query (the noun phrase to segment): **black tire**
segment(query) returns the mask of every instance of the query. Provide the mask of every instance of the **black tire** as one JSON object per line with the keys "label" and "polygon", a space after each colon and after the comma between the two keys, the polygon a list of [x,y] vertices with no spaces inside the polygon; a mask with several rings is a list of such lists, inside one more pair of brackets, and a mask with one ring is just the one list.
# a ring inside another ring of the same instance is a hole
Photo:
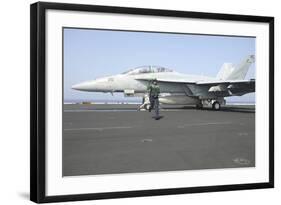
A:
{"label": "black tire", "polygon": [[203,104],[201,103],[197,104],[196,105],[196,109],[202,109],[203,108]]}
{"label": "black tire", "polygon": [[212,105],[212,109],[217,111],[220,110],[221,106],[219,102],[215,101]]}
{"label": "black tire", "polygon": [[150,109],[150,104],[145,104],[144,107],[147,111],[148,110]]}

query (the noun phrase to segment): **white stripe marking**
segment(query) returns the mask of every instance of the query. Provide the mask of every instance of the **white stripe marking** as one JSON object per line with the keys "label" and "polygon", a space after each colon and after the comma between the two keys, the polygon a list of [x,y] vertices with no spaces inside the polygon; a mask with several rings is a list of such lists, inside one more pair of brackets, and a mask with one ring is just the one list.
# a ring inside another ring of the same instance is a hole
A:
{"label": "white stripe marking", "polygon": [[193,126],[201,126],[216,125],[221,125],[232,124],[232,122],[208,122],[204,123],[193,123],[181,125],[178,126],[178,128],[183,128]]}
{"label": "white stripe marking", "polygon": [[[108,110],[103,109],[99,110],[64,110],[64,112],[149,112],[145,110],[130,109],[126,110],[127,109],[123,110],[116,109]],[[160,109],[160,112],[169,112],[178,111],[176,112],[181,111],[185,111],[185,109]]]}
{"label": "white stripe marking", "polygon": [[129,129],[133,127],[99,127],[97,128],[72,128],[64,129],[65,131],[69,131],[84,130],[91,130],[102,131],[106,130],[119,129]]}
{"label": "white stripe marking", "polygon": [[111,110],[64,110],[64,112],[135,112],[138,110],[129,109],[131,110],[127,109],[129,110],[118,110],[115,109]]}

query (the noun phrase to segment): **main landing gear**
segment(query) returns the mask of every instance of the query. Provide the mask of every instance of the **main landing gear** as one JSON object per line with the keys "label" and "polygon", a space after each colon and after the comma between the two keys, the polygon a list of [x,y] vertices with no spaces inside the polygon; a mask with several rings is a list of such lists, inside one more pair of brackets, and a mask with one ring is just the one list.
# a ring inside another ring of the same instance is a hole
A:
{"label": "main landing gear", "polygon": [[200,103],[196,104],[196,109],[201,109],[203,108],[203,104],[207,105],[212,107],[213,110],[217,111],[221,109],[221,105],[226,103],[223,102],[225,101],[215,100],[206,100],[202,101]]}
{"label": "main landing gear", "polygon": [[196,105],[196,109],[202,109],[203,107],[203,103],[201,102],[197,104]]}
{"label": "main landing gear", "polygon": [[218,111],[219,109],[220,111],[221,105],[218,101],[214,101],[213,103],[212,101],[212,109]]}

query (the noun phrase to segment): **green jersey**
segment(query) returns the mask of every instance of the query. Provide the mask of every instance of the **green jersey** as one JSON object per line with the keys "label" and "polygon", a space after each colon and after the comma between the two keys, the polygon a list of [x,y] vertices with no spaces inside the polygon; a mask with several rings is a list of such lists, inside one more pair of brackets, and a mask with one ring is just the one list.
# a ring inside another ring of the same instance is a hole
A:
{"label": "green jersey", "polygon": [[148,91],[150,95],[151,96],[158,96],[160,93],[160,87],[157,85],[152,84],[148,86]]}

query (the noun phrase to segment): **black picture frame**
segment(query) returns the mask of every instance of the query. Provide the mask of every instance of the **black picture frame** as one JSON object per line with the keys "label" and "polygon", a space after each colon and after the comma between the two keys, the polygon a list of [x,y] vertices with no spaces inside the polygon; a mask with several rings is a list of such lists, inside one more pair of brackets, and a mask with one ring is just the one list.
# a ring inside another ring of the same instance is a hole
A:
{"label": "black picture frame", "polygon": [[[39,203],[84,200],[91,200],[115,198],[148,196],[192,193],[251,189],[270,188],[274,188],[274,18],[262,16],[236,15],[212,13],[192,12],[168,10],[162,10],[138,8],[117,7],[90,5],[75,4],[55,3],[39,2],[31,5],[30,10],[30,200]],[[258,22],[267,23],[269,26],[269,102],[269,164],[269,181],[261,183],[237,184],[214,186],[195,187],[147,190],[130,191],[99,193],[82,194],[51,196],[46,196],[46,141],[46,129],[45,125],[46,107],[46,95],[45,91],[46,87],[45,74],[46,74],[45,43],[46,9],[74,11],[98,12],[105,13],[129,14],[172,17],[221,20],[236,21]]]}

